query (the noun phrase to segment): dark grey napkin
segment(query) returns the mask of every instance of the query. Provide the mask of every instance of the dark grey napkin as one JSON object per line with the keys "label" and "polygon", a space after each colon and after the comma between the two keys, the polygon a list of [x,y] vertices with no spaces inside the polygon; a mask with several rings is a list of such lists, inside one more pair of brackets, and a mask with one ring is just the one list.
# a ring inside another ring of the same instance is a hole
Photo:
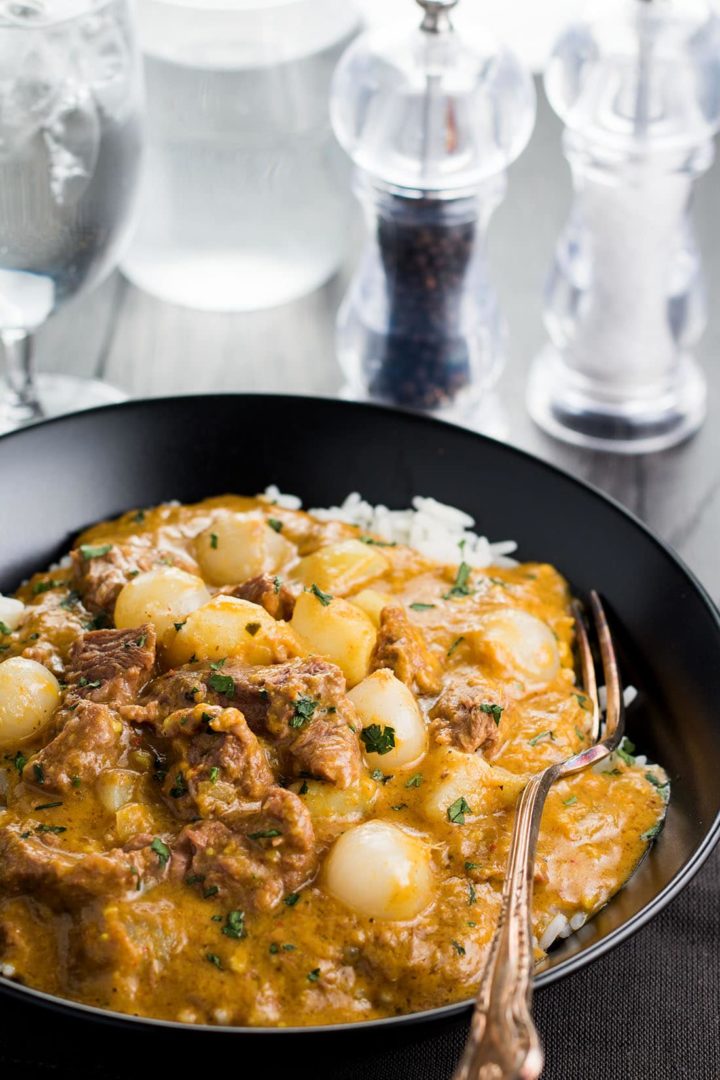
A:
{"label": "dark grey napkin", "polygon": [[[671,905],[634,937],[585,970],[537,993],[535,1012],[546,1049],[546,1080],[720,1080],[720,853],[717,849],[701,872]],[[183,1049],[150,1037],[125,1051],[126,1063],[119,1061],[127,1036],[92,1025],[72,1033],[63,1019],[40,1018],[38,1012],[0,999],[0,1075],[9,1080],[141,1080],[147,1076],[261,1076],[263,1080],[311,1078],[320,1080],[449,1080],[465,1039],[467,1020],[456,1020],[442,1030],[431,1024],[408,1030],[409,1045],[379,1052],[371,1036],[352,1051],[353,1061],[344,1061],[340,1047],[321,1043],[295,1054],[290,1062],[281,1062],[272,1043],[237,1046],[235,1039],[204,1048],[197,1063]]]}

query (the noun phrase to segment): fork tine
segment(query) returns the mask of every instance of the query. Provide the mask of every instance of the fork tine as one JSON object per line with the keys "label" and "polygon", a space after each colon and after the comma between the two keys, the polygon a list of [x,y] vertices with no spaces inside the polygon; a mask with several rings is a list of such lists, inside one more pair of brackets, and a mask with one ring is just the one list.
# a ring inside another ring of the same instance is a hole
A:
{"label": "fork tine", "polygon": [[584,618],[578,602],[573,602],[573,610],[576,626],[576,637],[582,674],[583,688],[592,705],[592,716],[590,740],[593,744],[597,741],[599,733],[599,708],[595,668]]}
{"label": "fork tine", "polygon": [[621,735],[624,727],[624,704],[622,686],[612,638],[603,606],[598,593],[593,589],[590,594],[591,603],[600,649],[607,697],[606,712],[606,739]]}

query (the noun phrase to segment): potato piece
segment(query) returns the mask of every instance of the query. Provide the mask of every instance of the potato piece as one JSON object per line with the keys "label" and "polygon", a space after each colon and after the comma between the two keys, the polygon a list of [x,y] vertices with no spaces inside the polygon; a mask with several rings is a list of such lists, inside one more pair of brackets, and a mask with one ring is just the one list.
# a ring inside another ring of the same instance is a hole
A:
{"label": "potato piece", "polygon": [[348,597],[349,601],[367,614],[375,626],[379,628],[381,612],[384,608],[394,602],[394,598],[391,594],[369,588],[365,589],[354,595]]}
{"label": "potato piece", "polygon": [[428,741],[426,726],[417,703],[410,689],[388,669],[381,669],[369,675],[351,690],[348,696],[354,706],[364,729],[374,726],[393,729],[394,747],[383,755],[365,750],[365,759],[370,769],[394,770],[414,764],[426,753]]}
{"label": "potato piece", "polygon": [[243,599],[223,595],[219,595],[190,614],[179,629],[172,628],[163,640],[168,662],[174,666],[188,662],[193,655],[199,660],[217,660],[227,657],[236,657],[251,665],[265,665],[283,661],[291,657],[306,655],[306,650],[289,624],[274,619],[260,606]]}
{"label": "potato piece", "polygon": [[290,787],[295,793],[300,793],[313,819],[319,821],[352,823],[363,820],[370,810],[377,796],[378,785],[367,776],[363,776],[357,784],[341,790],[334,784],[309,779],[295,783]]}
{"label": "potato piece", "polygon": [[387,571],[390,561],[375,547],[354,539],[349,539],[322,547],[312,554],[302,558],[291,574],[308,587],[315,583],[322,591],[327,591],[335,595],[342,596],[361,588]]}
{"label": "potato piece", "polygon": [[109,813],[115,813],[133,798],[138,776],[135,772],[123,769],[106,769],[101,773],[96,782],[95,787],[100,803]]}
{"label": "potato piece", "polygon": [[33,660],[17,656],[0,663],[0,747],[13,746],[35,735],[48,725],[58,706],[60,699],[60,689],[58,681],[52,673],[41,664]]}
{"label": "potato piece", "polygon": [[136,835],[154,831],[154,823],[152,815],[148,808],[138,803],[127,803],[118,810],[115,816],[116,821],[115,830],[117,836],[121,843],[125,843],[130,840]]}
{"label": "potato piece", "polygon": [[241,583],[256,576],[266,573],[273,574],[298,556],[296,547],[268,524],[266,517],[259,511],[240,513],[229,511],[221,511],[216,514],[211,525],[195,539],[196,557],[206,580],[217,586]]}
{"label": "potato piece", "polygon": [[367,675],[376,638],[376,631],[368,616],[352,604],[339,598],[323,601],[310,591],[301,594],[296,603],[290,625],[300,636],[311,651],[325,657],[339,666],[344,673],[348,686],[354,686]]}
{"label": "potato piece", "polygon": [[424,770],[424,788],[425,794],[423,811],[428,820],[449,822],[448,811],[461,799],[465,800],[469,808],[465,813],[465,820],[471,823],[480,815],[489,814],[512,807],[516,802],[527,781],[526,777],[511,773],[499,767],[492,767],[480,754],[468,754],[453,748],[448,748],[432,755],[432,770],[426,766]]}
{"label": "potato piece", "polygon": [[414,918],[430,903],[433,891],[433,877],[430,849],[423,840],[404,831],[394,824],[379,820],[372,820],[349,829],[334,843],[326,862],[324,878],[327,891],[356,912],[373,918],[400,921]]}
{"label": "potato piece", "polygon": [[114,615],[115,626],[119,629],[131,629],[148,622],[154,626],[160,640],[175,622],[180,622],[192,611],[208,601],[211,595],[201,578],[174,567],[160,567],[135,576],[121,589],[116,601]]}

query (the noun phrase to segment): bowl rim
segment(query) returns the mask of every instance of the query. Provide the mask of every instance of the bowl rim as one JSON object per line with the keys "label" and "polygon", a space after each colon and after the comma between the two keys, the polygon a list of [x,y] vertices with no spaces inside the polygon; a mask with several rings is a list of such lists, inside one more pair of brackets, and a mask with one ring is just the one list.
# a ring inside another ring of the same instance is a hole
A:
{"label": "bowl rim", "polygon": [[[449,429],[497,446],[510,455],[570,482],[572,486],[588,491],[622,516],[679,568],[702,601],[715,625],[720,647],[720,611],[702,583],[669,544],[658,536],[630,510],[595,485],[528,451],[493,437],[438,418],[380,404],[342,400],[331,396],[257,392],[229,392],[172,395],[138,398],[48,419],[0,436],[0,457],[5,441],[31,437],[34,430],[73,423],[80,419],[118,411],[150,410],[190,401],[221,401],[225,399],[282,401],[401,416],[412,424],[440,432]],[[188,1038],[204,1034],[307,1038],[324,1034],[349,1035],[455,1017],[470,1010],[475,1001],[470,999],[402,1015],[334,1024],[299,1026],[241,1026],[210,1024],[187,1024],[181,1021],[128,1014],[63,998],[16,982],[0,973],[0,992],[22,1001],[29,999],[56,1012],[69,1012],[113,1026],[139,1030],[144,1027],[181,1033]],[[694,877],[720,839],[720,810],[709,825],[702,840],[664,888],[638,912],[598,941],[585,947],[553,967],[540,972],[533,977],[533,989],[538,990],[590,964],[630,937],[657,915]]]}

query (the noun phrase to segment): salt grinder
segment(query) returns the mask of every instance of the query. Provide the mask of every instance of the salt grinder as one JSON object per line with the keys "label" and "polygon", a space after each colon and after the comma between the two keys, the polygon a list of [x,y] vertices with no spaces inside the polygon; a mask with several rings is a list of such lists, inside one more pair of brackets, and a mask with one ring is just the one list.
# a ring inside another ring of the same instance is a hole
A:
{"label": "salt grinder", "polygon": [[483,392],[496,381],[503,364],[503,323],[489,278],[484,242],[490,216],[505,194],[507,165],[521,153],[532,132],[536,100],[531,78],[514,55],[485,31],[464,39],[454,30],[450,12],[459,0],[417,0],[424,10],[421,26],[408,36],[381,30],[364,33],[345,53],[335,74],[330,109],[336,136],[355,162],[354,189],[365,210],[370,239],[338,316],[338,356],[347,381],[346,395],[438,413],[469,424]]}
{"label": "salt grinder", "polygon": [[720,20],[705,0],[603,0],[588,15],[568,26],[557,42],[545,72],[548,99],[564,123],[564,150],[572,171],[575,196],[547,283],[544,315],[550,342],[535,361],[528,385],[528,408],[538,424],[557,438],[587,447],[633,454],[664,449],[691,435],[702,423],[706,409],[705,379],[691,352],[706,323],[702,269],[690,212],[694,182],[713,163],[713,136],[720,125]]}

